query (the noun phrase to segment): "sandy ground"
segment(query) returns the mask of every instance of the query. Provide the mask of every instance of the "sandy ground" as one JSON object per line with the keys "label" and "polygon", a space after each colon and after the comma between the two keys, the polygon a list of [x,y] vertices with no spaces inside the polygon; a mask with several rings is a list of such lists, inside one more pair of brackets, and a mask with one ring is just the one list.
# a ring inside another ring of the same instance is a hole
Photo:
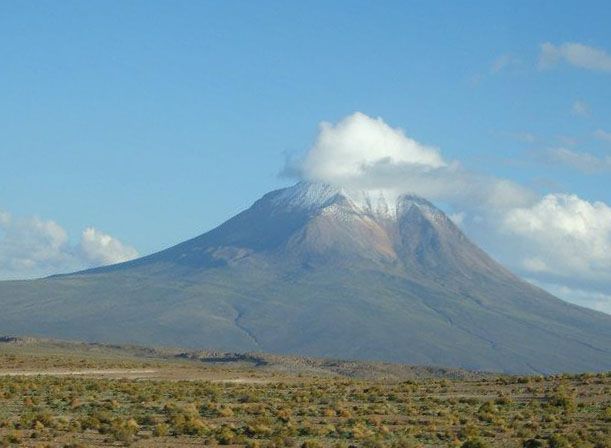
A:
{"label": "sandy ground", "polygon": [[97,378],[134,379],[175,380],[199,380],[217,383],[242,384],[262,384],[269,383],[270,379],[237,376],[221,377],[218,374],[214,375],[203,375],[199,372],[183,372],[167,371],[164,369],[83,369],[76,370],[62,369],[44,369],[40,370],[32,369],[23,369],[19,370],[0,370],[0,377],[25,377],[48,376],[77,376]]}
{"label": "sandy ground", "polygon": [[0,371],[0,376],[83,376],[124,376],[128,377],[139,376],[147,376],[155,374],[159,371],[155,370],[135,369],[95,369],[73,370],[57,370],[52,369],[48,370],[12,370]]}

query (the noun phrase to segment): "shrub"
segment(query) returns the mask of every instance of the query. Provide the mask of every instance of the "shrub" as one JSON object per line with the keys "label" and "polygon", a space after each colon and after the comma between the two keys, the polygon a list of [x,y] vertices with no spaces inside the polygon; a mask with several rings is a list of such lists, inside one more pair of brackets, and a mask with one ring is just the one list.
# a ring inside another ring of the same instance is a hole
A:
{"label": "shrub", "polygon": [[566,411],[573,411],[575,408],[575,404],[574,397],[568,392],[564,388],[560,387],[552,394],[547,396],[548,403],[552,405],[563,409]]}
{"label": "shrub", "polygon": [[548,443],[549,448],[571,448],[571,445],[567,439],[563,436],[558,434],[554,434],[549,438]]}
{"label": "shrub", "polygon": [[322,448],[322,444],[318,441],[314,439],[309,439],[311,440],[307,440],[302,443],[301,448]]}
{"label": "shrub", "polygon": [[533,439],[527,439],[522,443],[523,448],[542,448],[544,445],[542,441],[541,440]]}
{"label": "shrub", "polygon": [[482,440],[478,438],[474,438],[466,441],[461,445],[461,448],[488,448],[489,445]]}
{"label": "shrub", "polygon": [[168,435],[169,431],[169,426],[165,423],[159,423],[154,426],[153,431],[153,436],[158,437],[162,437]]}
{"label": "shrub", "polygon": [[115,419],[112,424],[110,430],[111,433],[116,440],[126,443],[130,443],[138,432],[139,428],[137,422],[133,419],[124,420],[120,419]]}
{"label": "shrub", "polygon": [[9,434],[8,435],[6,438],[7,442],[13,444],[18,444],[21,442],[21,438],[19,434],[17,432],[13,432]]}

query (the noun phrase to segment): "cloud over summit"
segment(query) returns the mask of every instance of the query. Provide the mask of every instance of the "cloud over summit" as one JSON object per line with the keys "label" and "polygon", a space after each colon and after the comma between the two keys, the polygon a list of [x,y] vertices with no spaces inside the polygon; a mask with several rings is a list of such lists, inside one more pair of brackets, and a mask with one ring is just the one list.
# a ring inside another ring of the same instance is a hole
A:
{"label": "cloud over summit", "polygon": [[472,207],[509,207],[528,204],[534,200],[534,195],[526,189],[510,181],[468,171],[457,161],[446,161],[438,148],[423,144],[406,135],[402,129],[391,127],[380,118],[373,118],[357,111],[334,124],[326,122],[320,124],[319,133],[312,147],[300,157],[290,160],[283,171],[305,180],[344,186],[357,189],[386,191],[391,196],[407,193],[420,195],[432,200],[442,200],[463,207],[468,205]]}
{"label": "cloud over summit", "polygon": [[365,175],[370,168],[377,165],[401,166],[410,165],[424,170],[447,166],[437,149],[422,144],[406,136],[401,129],[390,128],[381,118],[373,118],[359,112],[346,117],[336,124],[321,122],[318,136],[313,146],[305,155],[300,164],[300,172],[306,179],[332,183],[351,182]]}

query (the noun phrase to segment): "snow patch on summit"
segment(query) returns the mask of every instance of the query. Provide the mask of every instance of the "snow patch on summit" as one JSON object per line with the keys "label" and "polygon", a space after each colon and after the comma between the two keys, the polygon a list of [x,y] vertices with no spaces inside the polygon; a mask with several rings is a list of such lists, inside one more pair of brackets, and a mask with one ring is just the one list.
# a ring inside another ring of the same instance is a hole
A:
{"label": "snow patch on summit", "polygon": [[415,196],[407,195],[398,195],[390,190],[360,190],[320,183],[301,182],[291,187],[281,190],[272,200],[274,205],[291,209],[300,209],[309,211],[324,210],[330,213],[341,210],[337,203],[345,202],[357,213],[385,219],[396,219],[414,206],[424,210],[428,216],[436,216],[443,213],[425,200]]}

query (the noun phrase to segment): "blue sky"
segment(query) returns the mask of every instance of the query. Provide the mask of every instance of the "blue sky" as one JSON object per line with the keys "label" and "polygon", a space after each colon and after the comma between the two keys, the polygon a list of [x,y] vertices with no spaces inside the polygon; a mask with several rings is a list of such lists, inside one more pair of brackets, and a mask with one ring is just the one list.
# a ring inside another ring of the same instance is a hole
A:
{"label": "blue sky", "polygon": [[[561,208],[567,216],[591,212],[592,216],[559,232],[553,246],[584,232],[583,239],[567,243],[578,253],[611,244],[605,206],[611,206],[611,32],[609,2],[374,2],[370,1],[304,2],[70,2],[0,2],[0,278],[30,277],[83,264],[96,264],[116,260],[104,250],[111,248],[126,256],[150,253],[206,231],[246,207],[266,191],[295,182],[279,175],[288,159],[305,154],[314,146],[322,120],[335,124],[359,110],[370,117],[381,117],[390,128],[401,128],[408,138],[438,149],[445,160],[459,163],[466,172],[512,181],[539,196],[503,218],[502,226],[518,226],[498,233],[499,221],[490,221],[484,230],[477,207],[440,196],[431,198],[458,217],[469,235],[518,273],[576,302],[611,311],[611,277],[601,274],[611,263],[603,254],[577,267],[550,267],[546,261],[560,255],[545,252],[529,254],[530,263],[510,250],[516,237],[525,245],[533,238],[532,219],[556,219],[548,210]],[[576,195],[580,203],[556,196],[542,203],[546,195]],[[58,253],[29,257],[49,249]]]}

